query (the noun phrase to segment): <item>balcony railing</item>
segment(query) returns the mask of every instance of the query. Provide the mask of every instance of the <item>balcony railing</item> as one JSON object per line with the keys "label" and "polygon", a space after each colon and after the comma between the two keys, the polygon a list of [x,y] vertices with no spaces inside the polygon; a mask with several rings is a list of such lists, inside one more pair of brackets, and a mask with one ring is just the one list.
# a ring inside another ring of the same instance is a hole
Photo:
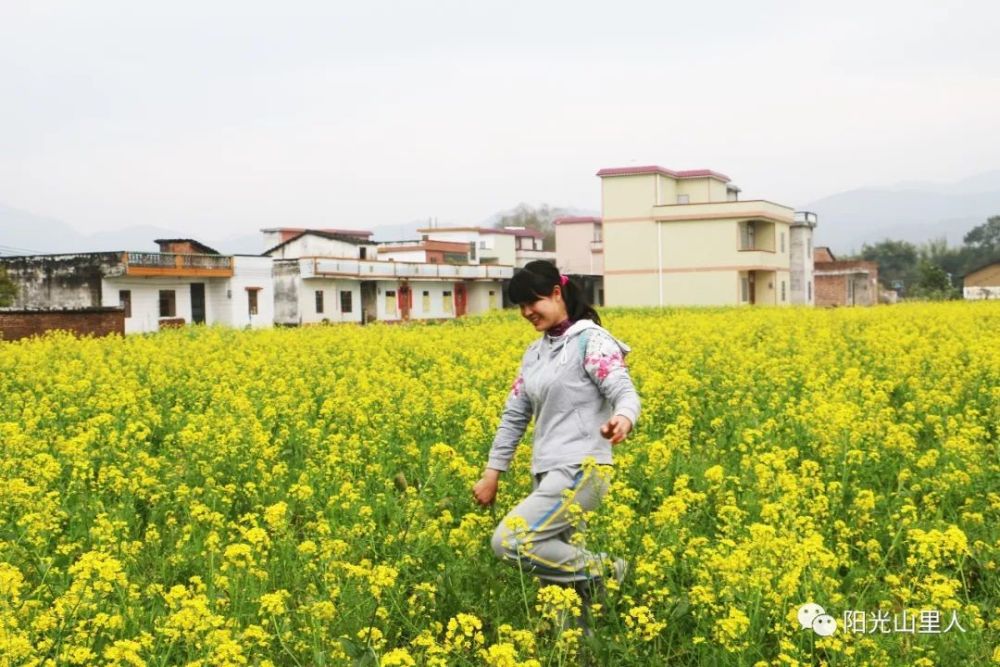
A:
{"label": "balcony railing", "polygon": [[231,276],[233,269],[232,256],[209,255],[205,254],[171,253],[126,252],[123,259],[126,273],[132,275],[203,275],[210,276],[214,275]]}
{"label": "balcony railing", "polygon": [[388,261],[382,260],[365,260],[330,258],[303,258],[300,262],[300,270],[302,277],[344,276],[376,279],[381,278],[444,279],[503,279],[513,277],[513,267],[500,265],[462,265]]}

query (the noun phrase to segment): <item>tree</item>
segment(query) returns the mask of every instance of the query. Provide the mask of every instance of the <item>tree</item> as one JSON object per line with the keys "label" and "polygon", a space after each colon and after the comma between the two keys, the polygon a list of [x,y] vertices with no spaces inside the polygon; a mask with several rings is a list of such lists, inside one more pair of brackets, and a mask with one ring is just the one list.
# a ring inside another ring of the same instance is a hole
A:
{"label": "tree", "polygon": [[915,245],[906,241],[897,241],[886,239],[873,245],[864,244],[860,255],[861,259],[877,262],[879,269],[879,276],[882,283],[891,288],[901,287],[904,292],[910,287],[915,284],[918,277],[917,273],[918,249]]}
{"label": "tree", "polygon": [[12,304],[17,294],[17,287],[9,277],[3,267],[0,267],[0,307],[5,307]]}
{"label": "tree", "polygon": [[558,218],[568,214],[567,210],[551,207],[546,203],[536,208],[524,203],[522,203],[501,216],[499,220],[494,224],[494,228],[502,229],[507,226],[521,226],[543,233],[543,250],[550,251],[555,250],[555,232],[553,221]]}
{"label": "tree", "polygon": [[1000,215],[989,217],[986,222],[972,229],[964,236],[963,240],[966,245],[982,251],[991,252],[1000,251]]}
{"label": "tree", "polygon": [[911,291],[910,295],[917,298],[940,300],[955,298],[957,294],[947,274],[940,266],[925,258],[920,260],[918,267],[918,276],[915,286]]}

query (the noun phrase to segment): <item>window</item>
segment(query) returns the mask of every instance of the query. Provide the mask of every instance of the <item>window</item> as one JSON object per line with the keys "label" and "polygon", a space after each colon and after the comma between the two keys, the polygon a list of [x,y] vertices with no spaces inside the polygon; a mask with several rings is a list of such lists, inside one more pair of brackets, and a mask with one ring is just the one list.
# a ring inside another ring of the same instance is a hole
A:
{"label": "window", "polygon": [[593,242],[602,242],[602,225],[595,225],[594,228]]}
{"label": "window", "polygon": [[321,290],[316,290],[315,295],[315,313],[320,314],[324,312],[324,292]]}
{"label": "window", "polygon": [[254,288],[247,288],[248,302],[248,312],[250,315],[254,315],[258,314],[258,292],[262,288],[256,287]]}
{"label": "window", "polygon": [[385,309],[387,316],[395,316],[397,312],[396,292],[393,290],[387,290],[385,293]]}
{"label": "window", "polygon": [[366,259],[367,257],[367,248],[365,247],[361,247],[360,250],[360,256],[359,254],[360,259]]}
{"label": "window", "polygon": [[752,221],[745,221],[741,223],[741,250],[751,250],[755,249],[755,223]]}
{"label": "window", "polygon": [[119,300],[120,304],[124,309],[124,318],[131,318],[131,290],[119,290]]}
{"label": "window", "polygon": [[785,233],[781,231],[780,236],[780,252],[783,253],[785,252]]}
{"label": "window", "polygon": [[422,292],[422,312],[426,313],[431,310],[431,302],[430,293],[427,289]]}
{"label": "window", "polygon": [[782,280],[781,283],[781,298],[782,302],[786,302],[786,284],[784,280]]}
{"label": "window", "polygon": [[479,248],[481,249],[485,249],[487,248],[486,241],[484,240],[480,240],[479,243]]}
{"label": "window", "polygon": [[475,241],[469,241],[469,258],[471,261],[475,261],[477,257],[477,249]]}
{"label": "window", "polygon": [[678,194],[677,197],[677,204],[688,204],[689,202],[689,195],[687,194]]}
{"label": "window", "polygon": [[454,312],[452,295],[452,291],[444,291],[442,294],[442,305],[444,312],[448,313],[452,313]]}
{"label": "window", "polygon": [[740,291],[740,298],[741,302],[747,302],[749,297],[749,279],[747,275],[743,274],[740,278],[741,282]]}
{"label": "window", "polygon": [[176,298],[174,290],[159,290],[159,317],[175,317],[176,313]]}
{"label": "window", "polygon": [[352,293],[349,289],[340,291],[341,313],[352,313]]}

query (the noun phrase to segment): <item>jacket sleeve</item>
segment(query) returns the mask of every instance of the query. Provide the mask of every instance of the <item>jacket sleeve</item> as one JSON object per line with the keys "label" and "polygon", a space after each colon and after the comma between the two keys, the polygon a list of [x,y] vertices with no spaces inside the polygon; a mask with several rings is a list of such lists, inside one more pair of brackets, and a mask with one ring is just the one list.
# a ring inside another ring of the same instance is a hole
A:
{"label": "jacket sleeve", "polygon": [[613,414],[627,416],[634,428],[640,412],[640,400],[627,367],[622,350],[615,340],[604,332],[596,331],[589,336],[584,357],[584,366],[587,373],[597,386],[600,392],[613,405]]}
{"label": "jacket sleeve", "polygon": [[532,417],[533,411],[531,402],[524,389],[523,366],[523,361],[522,366],[508,394],[502,416],[489,455],[487,467],[501,471],[506,471],[517,447]]}

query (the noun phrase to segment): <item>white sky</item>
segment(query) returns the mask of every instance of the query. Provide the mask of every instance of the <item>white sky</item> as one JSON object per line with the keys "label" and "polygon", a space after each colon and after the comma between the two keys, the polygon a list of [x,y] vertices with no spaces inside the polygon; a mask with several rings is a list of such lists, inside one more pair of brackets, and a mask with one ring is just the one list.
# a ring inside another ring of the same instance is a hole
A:
{"label": "white sky", "polygon": [[710,168],[730,175],[747,198],[766,198],[793,206],[854,187],[910,180],[953,181],[1000,166],[1000,1],[976,1],[692,2],[573,2],[444,0],[400,2],[187,2],[0,0],[0,203],[62,219],[86,233],[144,223],[215,235],[247,233],[272,225],[368,227],[436,216],[442,224],[474,223],[522,201],[599,210],[598,168],[653,163],[676,169]]}

